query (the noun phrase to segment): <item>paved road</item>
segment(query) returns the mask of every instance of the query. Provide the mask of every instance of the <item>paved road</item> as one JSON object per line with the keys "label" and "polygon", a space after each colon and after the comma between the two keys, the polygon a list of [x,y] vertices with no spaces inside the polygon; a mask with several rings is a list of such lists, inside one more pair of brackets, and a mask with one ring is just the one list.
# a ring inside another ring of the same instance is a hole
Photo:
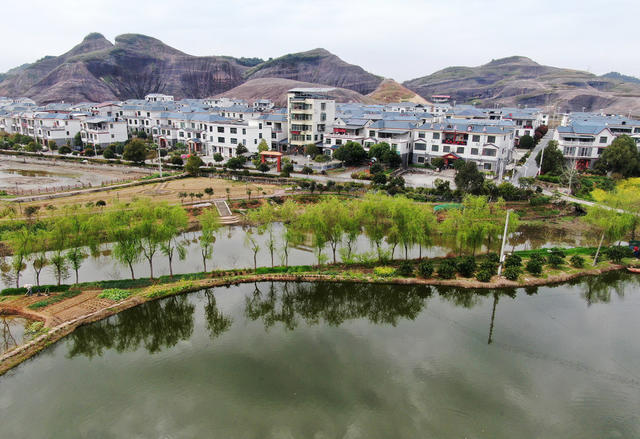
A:
{"label": "paved road", "polygon": [[538,169],[538,165],[536,164],[535,159],[538,153],[539,152],[548,145],[549,141],[553,139],[553,135],[556,130],[550,129],[547,133],[534,148],[531,153],[524,165],[517,167],[513,177],[512,182],[514,185],[518,185],[520,177],[534,177],[537,173]]}

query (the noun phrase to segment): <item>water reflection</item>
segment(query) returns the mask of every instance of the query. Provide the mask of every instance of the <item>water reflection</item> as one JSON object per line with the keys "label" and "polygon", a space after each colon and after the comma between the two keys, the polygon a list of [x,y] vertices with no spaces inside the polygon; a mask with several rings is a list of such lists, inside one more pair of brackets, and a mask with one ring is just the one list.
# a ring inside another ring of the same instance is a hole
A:
{"label": "water reflection", "polygon": [[205,316],[207,324],[207,328],[210,334],[211,339],[215,339],[228,330],[232,324],[232,319],[221,312],[218,308],[213,290],[207,288],[204,292],[206,299],[206,303],[204,308],[205,312]]}
{"label": "water reflection", "polygon": [[389,324],[395,327],[400,319],[414,320],[426,305],[426,301],[431,295],[431,287],[419,285],[400,288],[392,285],[353,284],[331,283],[289,283],[276,285],[272,283],[262,289],[256,284],[253,293],[246,298],[245,315],[252,320],[262,319],[267,329],[280,322],[289,330],[295,329],[299,318],[308,324],[317,324],[324,322],[332,326],[337,326],[348,320],[364,318],[375,324]]}
{"label": "water reflection", "polygon": [[0,354],[13,348],[23,343],[25,328],[29,321],[22,318],[10,316],[0,316]]}
{"label": "water reflection", "polygon": [[174,347],[179,341],[188,339],[192,334],[194,327],[194,320],[193,316],[195,308],[186,295],[169,297],[160,301],[153,301],[118,314],[112,317],[78,329],[69,336],[69,357],[84,355],[90,357],[102,355],[104,349],[114,349],[118,352],[133,351],[142,346],[150,353],[155,353],[167,347]]}

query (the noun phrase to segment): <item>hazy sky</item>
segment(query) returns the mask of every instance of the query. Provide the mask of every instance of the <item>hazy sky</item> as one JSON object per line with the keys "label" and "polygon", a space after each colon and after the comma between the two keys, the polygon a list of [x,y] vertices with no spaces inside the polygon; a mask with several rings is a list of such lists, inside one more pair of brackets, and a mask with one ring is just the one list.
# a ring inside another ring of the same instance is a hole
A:
{"label": "hazy sky", "polygon": [[401,81],[426,75],[450,65],[480,65],[496,58],[514,55],[527,56],[542,64],[585,70],[598,74],[615,71],[640,77],[639,37],[637,22],[640,11],[640,0],[542,0],[536,1],[510,0],[368,0],[301,0],[187,1],[139,0],[119,1],[24,0],[3,2],[2,10],[0,72],[47,55],[59,55],[68,50],[90,32],[100,32],[111,41],[121,33],[141,33],[155,37],[180,50],[193,55],[226,55],[267,58],[323,46],[349,63],[357,64],[371,72]]}

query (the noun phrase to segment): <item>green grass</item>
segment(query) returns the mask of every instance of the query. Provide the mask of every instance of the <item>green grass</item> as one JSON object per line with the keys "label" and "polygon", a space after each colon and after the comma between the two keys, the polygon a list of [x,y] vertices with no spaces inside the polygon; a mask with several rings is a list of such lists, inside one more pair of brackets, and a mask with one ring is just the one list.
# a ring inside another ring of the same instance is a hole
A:
{"label": "green grass", "polygon": [[80,294],[82,292],[79,290],[68,290],[70,291],[63,292],[34,303],[28,306],[29,310],[30,309],[36,310],[59,302],[66,299],[74,297]]}

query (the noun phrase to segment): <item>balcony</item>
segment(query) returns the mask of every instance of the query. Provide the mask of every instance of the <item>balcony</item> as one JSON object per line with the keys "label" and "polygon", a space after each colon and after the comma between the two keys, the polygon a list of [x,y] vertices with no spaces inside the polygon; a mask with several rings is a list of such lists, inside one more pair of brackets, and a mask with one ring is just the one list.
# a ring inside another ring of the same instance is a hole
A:
{"label": "balcony", "polygon": [[458,140],[451,138],[446,138],[442,140],[443,145],[444,144],[451,145],[458,145],[465,146],[469,143],[468,142],[467,140]]}

